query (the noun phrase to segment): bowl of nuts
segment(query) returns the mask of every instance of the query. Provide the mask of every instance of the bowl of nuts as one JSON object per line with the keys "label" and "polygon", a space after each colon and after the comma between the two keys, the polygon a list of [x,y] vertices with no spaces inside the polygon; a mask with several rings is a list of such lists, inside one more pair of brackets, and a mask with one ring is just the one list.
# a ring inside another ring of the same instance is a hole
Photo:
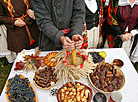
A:
{"label": "bowl of nuts", "polygon": [[112,64],[102,62],[101,61],[94,70],[94,72],[88,75],[88,79],[92,86],[97,90],[101,92],[107,93],[111,93],[113,91],[118,91],[123,88],[123,87],[125,83],[125,77],[123,73],[120,68]]}
{"label": "bowl of nuts", "polygon": [[81,83],[77,82],[76,81],[74,85],[72,82],[70,82],[65,84],[58,90],[57,94],[57,98],[58,102],[73,102],[71,101],[76,102],[90,102],[92,98],[93,93],[91,89],[92,88],[90,88],[87,86]]}

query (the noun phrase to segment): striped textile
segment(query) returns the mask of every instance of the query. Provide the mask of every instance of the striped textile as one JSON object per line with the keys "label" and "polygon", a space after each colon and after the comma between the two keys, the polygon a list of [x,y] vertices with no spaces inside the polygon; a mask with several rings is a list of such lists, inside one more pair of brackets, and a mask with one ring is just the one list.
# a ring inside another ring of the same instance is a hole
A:
{"label": "striped textile", "polygon": [[[14,14],[15,11],[13,5],[11,4],[11,0],[4,0],[4,3],[7,4],[7,8],[10,13],[11,17],[14,18],[13,12]],[[23,0],[27,7],[26,13],[29,7],[29,3],[28,0]]]}
{"label": "striped textile", "polygon": [[13,12],[15,12],[15,11],[12,5],[10,0],[4,0],[4,4],[5,2],[7,4],[7,8],[9,11],[12,18],[14,17]]}
{"label": "striped textile", "polygon": [[27,14],[27,10],[29,9],[29,4],[28,0],[23,0],[27,7],[26,12]]}

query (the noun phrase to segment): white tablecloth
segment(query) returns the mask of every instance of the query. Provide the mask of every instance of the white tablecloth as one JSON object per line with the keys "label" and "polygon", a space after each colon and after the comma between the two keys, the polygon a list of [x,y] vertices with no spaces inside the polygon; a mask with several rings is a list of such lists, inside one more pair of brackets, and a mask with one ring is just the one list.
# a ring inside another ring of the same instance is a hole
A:
{"label": "white tablecloth", "polygon": [[[123,98],[122,102],[138,102],[138,75],[136,71],[130,61],[125,52],[122,48],[117,48],[113,49],[96,49],[86,50],[89,51],[105,51],[107,53],[107,57],[105,58],[105,62],[112,63],[113,60],[116,59],[120,59],[124,62],[124,66],[121,69],[123,72],[125,76],[125,86],[120,90],[121,94],[122,92]],[[22,60],[23,60],[23,56],[34,53],[34,50],[25,51],[25,50],[18,54],[18,55],[14,63],[10,73],[9,78],[11,78],[15,76],[15,74],[23,74],[26,78],[27,76],[34,87],[35,90],[37,94],[38,100],[38,102],[57,102],[56,96],[49,96],[50,91],[49,90],[45,90],[37,88],[33,83],[33,78],[34,74],[33,72],[29,72],[28,74],[20,72],[18,72],[14,71],[15,65],[16,62]],[[6,97],[5,90],[5,86],[3,90],[3,91],[0,97],[0,102],[7,102]],[[84,82],[80,81],[82,80],[76,80],[87,85],[89,83],[87,79],[84,79]],[[62,81],[60,81],[57,85],[58,89],[59,88],[63,85]],[[50,52],[41,52],[40,56],[44,56]],[[109,96],[109,94],[105,94],[107,95],[108,98]],[[69,79],[68,81],[70,81]]]}

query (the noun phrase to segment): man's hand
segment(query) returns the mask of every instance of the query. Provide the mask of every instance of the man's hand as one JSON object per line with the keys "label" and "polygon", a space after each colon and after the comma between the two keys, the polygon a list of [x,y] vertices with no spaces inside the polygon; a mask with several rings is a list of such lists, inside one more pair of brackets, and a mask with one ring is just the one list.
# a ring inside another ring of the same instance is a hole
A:
{"label": "man's hand", "polygon": [[83,43],[83,39],[81,35],[77,34],[72,36],[72,40],[75,41],[75,47],[76,49],[80,49]]}
{"label": "man's hand", "polygon": [[27,24],[21,19],[19,17],[14,23],[15,26],[21,27]]}
{"label": "man's hand", "polygon": [[60,43],[64,44],[63,45],[63,47],[64,49],[73,50],[75,49],[75,43],[71,43],[73,42],[68,38],[70,37],[66,37],[62,36],[60,38]]}
{"label": "man's hand", "polygon": [[30,17],[31,18],[35,19],[34,11],[30,9],[28,9],[27,13]]}

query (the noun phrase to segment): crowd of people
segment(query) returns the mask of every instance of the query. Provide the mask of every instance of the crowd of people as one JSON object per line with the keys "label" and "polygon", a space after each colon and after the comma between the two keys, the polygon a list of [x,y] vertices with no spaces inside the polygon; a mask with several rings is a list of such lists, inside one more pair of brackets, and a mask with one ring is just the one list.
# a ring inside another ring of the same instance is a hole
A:
{"label": "crowd of people", "polygon": [[[17,54],[24,49],[30,49],[38,47],[43,51],[58,50],[65,48],[70,50],[83,48],[82,46],[84,42],[88,49],[103,48],[123,48],[130,59],[132,63],[138,62],[138,0],[31,0],[0,0],[0,57],[5,57],[9,63],[12,63],[16,57]],[[86,37],[82,37],[85,31]]]}

